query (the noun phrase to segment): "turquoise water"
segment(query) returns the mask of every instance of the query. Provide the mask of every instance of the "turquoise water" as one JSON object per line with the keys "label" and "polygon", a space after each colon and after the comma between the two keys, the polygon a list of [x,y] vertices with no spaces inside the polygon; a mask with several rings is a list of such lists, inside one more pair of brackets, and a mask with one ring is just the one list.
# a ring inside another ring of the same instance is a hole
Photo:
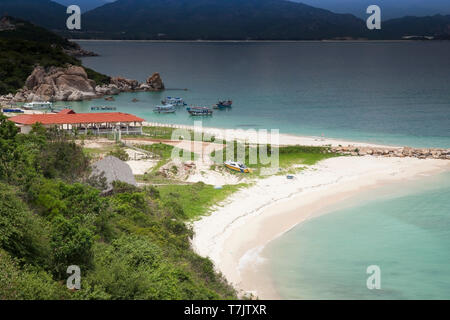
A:
{"label": "turquoise water", "polygon": [[[360,195],[356,198],[346,202],[346,206],[318,217],[298,226],[274,241],[264,251],[270,261],[268,268],[279,294],[286,299],[450,299],[450,172],[440,175],[421,179],[408,185],[404,184],[386,187]],[[371,265],[378,265],[381,270],[381,290],[368,290],[366,286],[367,275],[366,268]]]}
{"label": "turquoise water", "polygon": [[[82,60],[84,64],[106,74],[123,76],[143,81],[155,71],[160,72],[168,90],[163,93],[126,93],[116,97],[116,101],[109,102],[102,99],[79,103],[71,103],[77,111],[90,111],[90,106],[109,105],[117,107],[119,111],[134,113],[150,121],[167,123],[192,124],[193,120],[182,107],[176,114],[155,114],[151,111],[165,95],[182,96],[187,103],[211,106],[219,99],[230,98],[235,101],[232,111],[217,111],[211,119],[204,119],[204,126],[239,128],[278,128],[284,133],[329,137],[396,145],[406,145],[418,147],[450,147],[450,42],[323,43],[318,42],[270,43],[218,43],[190,42],[186,43],[146,42],[80,41],[84,48],[99,53],[101,57],[87,57]],[[130,102],[135,96],[141,101],[136,103]]]}

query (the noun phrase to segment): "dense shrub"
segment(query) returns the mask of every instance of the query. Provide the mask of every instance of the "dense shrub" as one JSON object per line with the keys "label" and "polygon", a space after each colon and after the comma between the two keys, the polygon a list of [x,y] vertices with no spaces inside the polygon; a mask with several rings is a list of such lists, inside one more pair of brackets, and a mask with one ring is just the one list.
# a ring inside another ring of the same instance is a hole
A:
{"label": "dense shrub", "polygon": [[49,255],[47,234],[45,229],[46,225],[38,216],[34,215],[16,194],[17,190],[0,182],[0,248],[4,249],[14,256],[29,263],[44,264],[48,258]]}

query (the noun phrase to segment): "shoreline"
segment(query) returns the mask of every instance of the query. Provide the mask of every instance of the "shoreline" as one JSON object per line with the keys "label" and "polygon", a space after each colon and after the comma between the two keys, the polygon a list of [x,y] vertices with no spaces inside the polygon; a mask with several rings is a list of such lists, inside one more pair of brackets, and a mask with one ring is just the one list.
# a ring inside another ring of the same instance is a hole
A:
{"label": "shoreline", "polygon": [[117,39],[69,39],[69,41],[75,42],[79,41],[80,42],[139,42],[172,43],[401,43],[406,42],[429,41],[449,41],[447,40],[411,40],[413,39],[377,40],[362,39],[360,40],[356,39],[342,40],[335,39],[325,40],[153,40],[149,39],[145,40]]}
{"label": "shoreline", "polygon": [[[400,146],[353,141],[349,140],[334,138],[328,138],[316,136],[304,136],[286,133],[279,133],[279,144],[271,143],[274,145],[292,145],[315,146],[328,146],[337,147],[342,146],[365,147],[383,148],[400,149]],[[230,140],[242,140],[242,132],[246,132],[247,129],[226,128],[208,127],[178,124],[168,124],[145,121],[144,120],[143,125],[152,127],[153,126],[164,127],[197,131],[204,133],[207,133],[213,136],[217,139]],[[250,135],[244,138],[247,138],[248,143],[262,143],[254,136]]]}
{"label": "shoreline", "polygon": [[295,175],[296,179],[286,184],[285,176],[273,176],[259,181],[249,188],[241,190],[229,198],[221,207],[217,206],[211,215],[193,223],[195,235],[191,245],[198,254],[211,258],[216,268],[238,291],[240,296],[251,294],[262,299],[280,299],[269,277],[258,262],[260,253],[267,244],[299,224],[318,215],[322,212],[331,210],[334,206],[359,193],[385,185],[419,178],[423,175],[436,174],[450,169],[450,163],[444,160],[405,158],[388,158],[367,156],[365,157],[342,157],[327,159]]}

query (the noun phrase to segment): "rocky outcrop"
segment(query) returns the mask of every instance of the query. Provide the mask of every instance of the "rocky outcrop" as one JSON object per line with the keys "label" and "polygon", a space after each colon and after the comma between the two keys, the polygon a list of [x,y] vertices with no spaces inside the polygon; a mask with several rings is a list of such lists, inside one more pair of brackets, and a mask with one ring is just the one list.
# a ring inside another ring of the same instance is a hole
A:
{"label": "rocky outcrop", "polygon": [[151,88],[154,90],[164,90],[165,88],[164,84],[161,78],[159,73],[154,73],[152,76],[147,79],[146,84]]}
{"label": "rocky outcrop", "polygon": [[15,95],[10,94],[0,97],[0,101],[11,102],[50,101],[76,101],[97,98],[107,95],[109,96],[118,94],[122,92],[145,91],[158,91],[164,89],[164,85],[160,76],[158,73],[153,74],[145,83],[141,84],[136,80],[127,79],[122,77],[112,77],[109,84],[98,86],[94,80],[89,79],[84,67],[71,65],[65,68],[59,67],[52,67],[45,69],[39,66],[34,69],[32,73],[27,79],[23,88],[17,91]]}
{"label": "rocky outcrop", "polygon": [[26,81],[23,89],[19,90],[13,98],[14,102],[19,102],[34,101],[38,100],[43,101],[74,101],[97,97],[98,95],[95,90],[95,82],[89,79],[83,67],[70,65],[66,68],[51,67],[47,70],[42,67],[36,67]]}
{"label": "rocky outcrop", "polygon": [[158,171],[161,175],[167,178],[181,180],[185,180],[195,171],[196,167],[195,163],[191,161],[187,162],[184,162],[179,159],[175,159],[162,166]]}
{"label": "rocky outcrop", "polygon": [[363,156],[368,155],[390,157],[413,157],[423,159],[437,159],[450,160],[450,149],[436,149],[403,147],[397,148],[392,148],[370,147],[341,146],[330,148],[330,152],[337,153],[346,154],[354,156]]}

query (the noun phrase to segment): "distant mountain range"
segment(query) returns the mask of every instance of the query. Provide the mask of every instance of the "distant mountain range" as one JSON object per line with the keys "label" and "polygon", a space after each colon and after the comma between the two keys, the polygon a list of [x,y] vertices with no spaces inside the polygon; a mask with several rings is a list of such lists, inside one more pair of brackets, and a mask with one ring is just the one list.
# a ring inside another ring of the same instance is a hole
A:
{"label": "distant mountain range", "polygon": [[382,14],[382,20],[386,20],[408,16],[432,16],[438,14],[450,14],[450,0],[364,0],[292,0],[290,1],[298,2],[326,9],[338,13],[349,13],[364,19],[367,17],[366,10],[369,5],[375,4],[381,7]]}
{"label": "distant mountain range", "polygon": [[[77,38],[122,39],[223,40],[311,40],[334,39],[399,39],[405,36],[436,36],[444,39],[450,36],[450,16],[439,15],[428,17],[407,17],[384,21],[380,31],[369,31],[364,20],[350,14],[339,14],[307,5],[283,0],[118,0],[99,7],[82,14],[82,31],[70,32],[65,29],[66,7],[48,0],[1,0],[0,5],[0,14],[7,13],[27,20],[58,32],[66,37]],[[80,4],[85,0],[72,0]],[[107,0],[94,0],[103,2]]]}

